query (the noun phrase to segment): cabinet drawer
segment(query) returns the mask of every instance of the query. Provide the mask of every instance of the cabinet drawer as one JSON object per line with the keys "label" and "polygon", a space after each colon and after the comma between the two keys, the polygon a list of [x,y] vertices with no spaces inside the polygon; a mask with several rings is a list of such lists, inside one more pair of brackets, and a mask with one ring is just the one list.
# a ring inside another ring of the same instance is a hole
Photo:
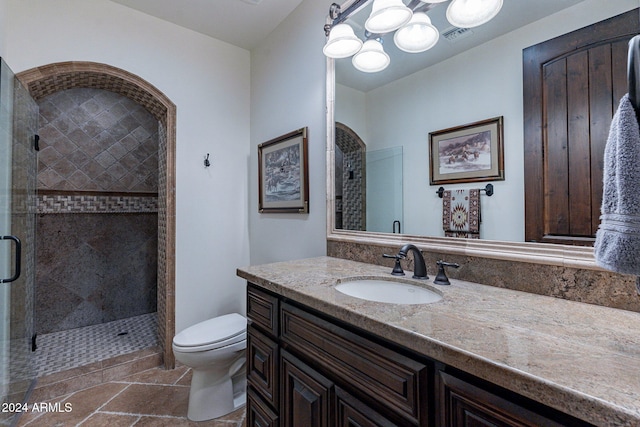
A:
{"label": "cabinet drawer", "polygon": [[274,337],[278,337],[278,298],[258,288],[254,285],[248,283],[247,292],[247,316],[253,325]]}
{"label": "cabinet drawer", "polygon": [[428,418],[429,367],[370,340],[360,335],[356,334],[289,304],[283,303],[281,309],[281,339],[287,349],[291,349],[304,356],[308,363],[312,362],[327,372],[331,372],[340,380],[340,385],[352,393],[363,396],[362,391],[376,402],[383,405],[398,415],[414,424],[424,423]]}
{"label": "cabinet drawer", "polygon": [[538,412],[522,406],[503,397],[439,370],[440,396],[439,414],[440,425],[448,427],[468,426],[487,427],[558,427],[566,425],[579,426],[587,424],[574,419],[559,423]]}
{"label": "cabinet drawer", "polygon": [[252,326],[248,327],[247,354],[247,379],[252,386],[261,394],[264,400],[274,408],[278,408],[278,344],[267,337]]}

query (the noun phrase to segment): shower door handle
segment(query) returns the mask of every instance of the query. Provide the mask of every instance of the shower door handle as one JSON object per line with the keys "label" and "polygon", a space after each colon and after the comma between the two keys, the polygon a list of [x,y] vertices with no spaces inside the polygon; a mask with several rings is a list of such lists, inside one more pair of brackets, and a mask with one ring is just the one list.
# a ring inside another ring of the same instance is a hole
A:
{"label": "shower door handle", "polygon": [[14,271],[14,275],[7,279],[0,279],[0,283],[9,283],[14,281],[18,279],[20,275],[21,271],[21,242],[19,238],[11,235],[1,236],[0,240],[10,240],[14,242],[16,246],[15,255]]}

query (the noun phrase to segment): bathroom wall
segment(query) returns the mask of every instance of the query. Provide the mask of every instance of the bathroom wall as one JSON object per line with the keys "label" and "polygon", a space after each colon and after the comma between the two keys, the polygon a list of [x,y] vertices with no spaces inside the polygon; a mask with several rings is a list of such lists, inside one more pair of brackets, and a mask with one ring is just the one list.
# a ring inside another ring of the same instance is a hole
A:
{"label": "bathroom wall", "polygon": [[[326,175],[325,171],[326,153],[325,104],[325,57],[321,54],[325,39],[323,28],[332,0],[305,0],[256,48],[252,51],[251,62],[251,156],[249,160],[249,230],[251,237],[251,264],[324,255],[325,252],[326,220]],[[257,144],[304,126],[309,126],[309,158],[310,214],[258,214],[257,171]]]}
{"label": "bathroom wall", "polygon": [[7,0],[0,0],[0,57],[4,57],[6,48],[5,43],[5,35],[6,23],[8,11],[8,4]]}
{"label": "bathroom wall", "polygon": [[139,315],[156,311],[157,271],[158,122],[147,110],[125,96],[101,89],[78,88],[56,92],[40,100],[40,145],[38,172],[38,212],[36,298],[36,329],[40,334],[91,325]]}
{"label": "bathroom wall", "polygon": [[[8,18],[5,33],[7,63],[17,72],[60,61],[91,61],[108,64],[132,72],[156,87],[177,105],[176,190],[176,278],[175,307],[177,331],[204,319],[234,311],[244,312],[244,282],[235,275],[236,266],[249,264],[247,220],[248,198],[249,125],[250,55],[247,51],[139,12],[107,0],[46,0],[8,0]],[[211,168],[205,168],[202,161],[210,153]]]}

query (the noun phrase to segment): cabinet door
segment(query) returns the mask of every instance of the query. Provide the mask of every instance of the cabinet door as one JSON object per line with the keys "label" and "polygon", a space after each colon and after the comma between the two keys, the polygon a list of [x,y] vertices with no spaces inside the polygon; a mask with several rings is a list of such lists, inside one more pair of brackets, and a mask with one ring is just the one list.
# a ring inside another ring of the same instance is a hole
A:
{"label": "cabinet door", "polygon": [[285,351],[281,351],[281,386],[282,390],[281,407],[282,427],[330,427],[330,407],[333,391],[333,383],[290,354]]}
{"label": "cabinet door", "polygon": [[269,338],[252,326],[248,327],[247,354],[247,378],[249,382],[260,394],[266,402],[270,404],[273,408],[278,408],[278,347],[277,343]]}
{"label": "cabinet door", "polygon": [[335,391],[336,402],[335,407],[335,427],[396,427],[397,425],[388,420],[370,407],[366,405],[342,389],[336,386]]}
{"label": "cabinet door", "polygon": [[558,427],[562,425],[538,413],[490,392],[444,372],[439,372],[441,388],[440,425],[448,427],[537,427],[541,426]]}
{"label": "cabinet door", "polygon": [[250,386],[247,390],[246,421],[246,427],[279,427],[279,421],[277,416],[260,398],[257,393],[256,394]]}

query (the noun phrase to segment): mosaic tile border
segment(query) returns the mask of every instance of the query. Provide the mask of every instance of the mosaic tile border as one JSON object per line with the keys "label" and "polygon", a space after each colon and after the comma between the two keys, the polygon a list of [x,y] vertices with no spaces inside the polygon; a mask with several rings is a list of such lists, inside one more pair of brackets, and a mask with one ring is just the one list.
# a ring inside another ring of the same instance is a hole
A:
{"label": "mosaic tile border", "polygon": [[149,213],[158,212],[158,196],[113,196],[91,195],[39,195],[37,202],[37,210],[38,214],[70,213]]}

